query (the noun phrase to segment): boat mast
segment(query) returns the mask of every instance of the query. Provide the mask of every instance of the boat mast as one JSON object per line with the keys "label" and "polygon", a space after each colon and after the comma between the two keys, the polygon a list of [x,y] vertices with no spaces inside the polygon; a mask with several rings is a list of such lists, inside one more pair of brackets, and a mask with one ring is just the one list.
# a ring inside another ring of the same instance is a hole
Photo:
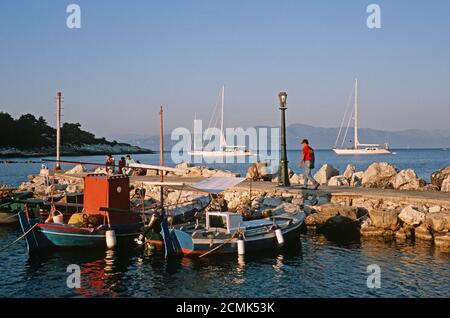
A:
{"label": "boat mast", "polygon": [[355,98],[354,105],[355,109],[354,122],[354,149],[357,149],[359,144],[358,137],[358,81],[359,80],[355,79]]}
{"label": "boat mast", "polygon": [[221,97],[221,131],[220,148],[222,149],[226,147],[226,143],[224,135],[224,90],[225,88],[223,84],[222,88]]}

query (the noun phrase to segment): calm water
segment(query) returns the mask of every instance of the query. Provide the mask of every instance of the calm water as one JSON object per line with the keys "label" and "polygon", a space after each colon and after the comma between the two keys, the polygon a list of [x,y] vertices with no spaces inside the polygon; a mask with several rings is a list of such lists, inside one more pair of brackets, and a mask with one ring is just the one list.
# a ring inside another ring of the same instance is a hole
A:
{"label": "calm water", "polygon": [[[348,163],[354,164],[358,170],[365,170],[371,163],[384,161],[392,163],[399,169],[413,168],[419,176],[425,180],[429,181],[431,173],[445,167],[450,165],[450,150],[442,150],[434,149],[432,150],[395,150],[395,154],[389,155],[353,156],[336,156],[332,150],[316,150],[316,167],[319,168],[322,164],[329,163],[336,167],[342,173]],[[15,187],[25,180],[27,175],[39,173],[40,163],[24,163],[27,161],[40,161],[40,158],[13,158],[7,160],[18,161],[22,163],[8,164],[0,163],[0,184],[7,184]],[[205,165],[220,169],[226,169],[245,175],[248,165],[248,161],[245,163],[202,163]],[[64,157],[63,160],[69,160],[98,163],[104,163],[104,156],[85,156],[83,157]],[[134,155],[134,160],[139,160],[143,163],[154,164],[159,164],[159,154],[153,154],[149,155]],[[289,165],[294,171],[299,172],[297,165],[300,155],[300,151],[289,150],[288,155]],[[170,166],[174,165],[170,153],[165,153],[165,163]],[[115,156],[117,162],[120,156]]]}
{"label": "calm water", "polygon": [[[31,257],[27,255],[25,242],[21,242],[0,253],[2,268],[0,272],[0,297],[450,297],[450,278],[449,254],[441,253],[428,243],[402,244],[375,239],[344,243],[331,242],[322,236],[303,234],[300,245],[288,251],[275,251],[271,254],[248,257],[240,260],[235,256],[196,260],[188,258],[183,258],[167,261],[159,255],[143,256],[138,251],[87,251],[55,252],[50,254]],[[342,170],[350,161],[363,170],[373,161],[390,161],[400,169],[410,167],[416,170],[422,178],[429,179],[430,173],[450,164],[450,151],[434,150],[399,150],[395,156],[339,158],[329,151],[317,151],[318,166],[324,162],[330,163]],[[0,165],[0,183],[18,185],[29,174],[36,173],[40,164],[21,164]],[[69,274],[65,271],[70,264],[78,264],[82,271],[82,288],[77,290],[69,289],[65,283]],[[366,284],[368,275],[365,270],[373,263],[381,267],[381,289],[369,289]],[[0,227],[0,248],[20,236],[20,229],[16,226]],[[146,163],[158,163],[159,155],[141,155],[134,157]],[[104,156],[75,158],[79,161],[102,162]],[[225,168],[243,173],[247,165],[232,165]],[[288,156],[292,163],[299,153],[291,151]],[[170,165],[170,159],[168,154],[166,160]]]}

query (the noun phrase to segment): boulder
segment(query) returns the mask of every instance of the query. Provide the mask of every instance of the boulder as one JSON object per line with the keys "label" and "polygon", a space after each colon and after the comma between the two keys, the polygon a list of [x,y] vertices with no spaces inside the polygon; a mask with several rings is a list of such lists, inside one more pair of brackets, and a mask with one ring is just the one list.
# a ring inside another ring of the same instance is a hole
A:
{"label": "boulder", "polygon": [[438,186],[431,184],[427,184],[420,189],[420,190],[425,191],[440,191],[440,188]]}
{"label": "boulder", "polygon": [[406,206],[401,212],[398,216],[400,220],[409,225],[416,226],[421,224],[425,219],[425,213],[419,211],[416,207],[412,206]]}
{"label": "boulder", "polygon": [[226,170],[217,170],[214,176],[221,177],[240,177],[240,174],[237,174],[233,172]]}
{"label": "boulder", "polygon": [[356,171],[356,167],[354,165],[348,164],[343,174],[343,177],[347,179],[350,183],[351,178],[352,180],[353,175]]}
{"label": "boulder", "polygon": [[450,192],[450,175],[448,175],[444,180],[442,183],[441,187],[441,191],[444,192]]}
{"label": "boulder", "polygon": [[343,176],[332,176],[328,182],[328,186],[349,186],[349,180]]}
{"label": "boulder", "polygon": [[184,170],[188,170],[186,172],[192,167],[193,167],[193,165],[189,163],[185,162],[184,162],[177,164],[175,167],[175,168]]}
{"label": "boulder", "polygon": [[339,171],[329,164],[324,164],[319,170],[314,176],[314,177],[320,184],[324,185],[328,184],[328,182],[331,177],[339,175]]}
{"label": "boulder", "polygon": [[[156,176],[158,175],[158,171],[154,170],[152,170],[148,169],[146,172],[146,176]],[[106,173],[106,172],[107,171],[103,172]]]}
{"label": "boulder", "polygon": [[198,177],[202,176],[202,168],[200,167],[192,167],[186,175],[186,176],[191,177]]}
{"label": "boulder", "polygon": [[396,230],[398,227],[399,221],[397,212],[393,210],[377,209],[373,209],[369,211],[369,215],[372,221],[373,226],[380,229],[389,230]]}
{"label": "boulder", "polygon": [[87,171],[86,170],[82,165],[76,165],[76,166],[69,170],[64,173],[67,174],[81,174]]}
{"label": "boulder", "polygon": [[450,233],[445,234],[441,235],[436,235],[434,238],[434,242],[437,247],[439,248],[447,251],[450,250]]}
{"label": "boulder", "polygon": [[347,206],[339,204],[333,203],[327,203],[320,206],[320,210],[322,213],[326,213],[332,215],[340,215],[350,219],[355,220],[359,218],[365,214],[363,209],[361,209],[355,206]]}
{"label": "boulder", "polygon": [[277,207],[284,203],[283,202],[282,199],[275,197],[268,197],[264,199],[262,203],[264,206],[271,207]]}
{"label": "boulder", "polygon": [[317,211],[319,212],[308,215],[305,219],[305,224],[314,226],[321,225],[325,224],[328,220],[337,215],[339,215],[339,212],[335,209],[331,208],[331,206],[328,208],[322,209],[325,205],[320,207],[320,211]]}
{"label": "boulder", "polygon": [[294,173],[290,178],[290,183],[293,184],[299,184],[303,185],[304,184],[304,180],[303,175]]}
{"label": "boulder", "polygon": [[439,206],[433,206],[429,208],[428,211],[430,213],[436,213],[441,211],[441,207]]}
{"label": "boulder", "polygon": [[447,167],[442,169],[431,174],[431,183],[436,186],[440,189],[444,180],[447,179],[448,176],[450,176],[450,166]]}
{"label": "boulder", "polygon": [[424,223],[421,224],[421,225],[416,228],[415,229],[415,239],[426,241],[432,241],[433,239],[433,237],[429,227],[428,224]]}
{"label": "boulder", "polygon": [[272,210],[272,215],[278,215],[286,213],[296,213],[301,212],[300,206],[298,205],[293,204],[289,203],[283,203]]}
{"label": "boulder", "polygon": [[362,178],[362,184],[364,187],[375,188],[389,189],[393,188],[393,181],[397,173],[396,168],[392,165],[383,161],[382,163],[374,163],[370,165],[366,171],[364,171]]}
{"label": "boulder", "polygon": [[394,189],[403,190],[416,190],[426,185],[425,181],[419,178],[416,173],[413,169],[405,169],[403,170],[402,170],[394,177],[393,184]]}
{"label": "boulder", "polygon": [[248,167],[247,172],[246,178],[251,179],[255,181],[259,180],[263,180],[266,181],[271,180],[272,176],[272,175],[269,171],[267,162],[257,162],[252,164]]}
{"label": "boulder", "polygon": [[354,172],[350,180],[350,186],[355,187],[360,187],[362,184],[362,179],[364,172],[362,171],[358,172]]}
{"label": "boulder", "polygon": [[[105,168],[99,167],[100,168],[96,168],[94,171],[94,173],[99,174],[106,174],[107,172]],[[148,171],[150,171],[149,169]]]}
{"label": "boulder", "polygon": [[427,223],[434,232],[445,232],[449,231],[450,227],[450,212],[438,212],[434,213],[431,213],[427,214],[426,219]]}
{"label": "boulder", "polygon": [[204,169],[201,171],[201,175],[206,178],[208,178],[214,176],[217,172],[217,170],[211,169]]}

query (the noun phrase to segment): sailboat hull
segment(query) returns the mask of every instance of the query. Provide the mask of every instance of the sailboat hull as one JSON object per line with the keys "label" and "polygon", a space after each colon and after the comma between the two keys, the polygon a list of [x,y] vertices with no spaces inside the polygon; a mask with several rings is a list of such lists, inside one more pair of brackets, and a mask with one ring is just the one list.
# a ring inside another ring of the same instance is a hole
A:
{"label": "sailboat hull", "polygon": [[249,152],[243,151],[190,151],[189,150],[188,155],[196,156],[213,157],[236,157],[249,156],[253,156],[253,154]]}
{"label": "sailboat hull", "polygon": [[334,152],[338,155],[378,155],[391,154],[391,151],[387,149],[377,148],[367,148],[365,149],[333,149]]}

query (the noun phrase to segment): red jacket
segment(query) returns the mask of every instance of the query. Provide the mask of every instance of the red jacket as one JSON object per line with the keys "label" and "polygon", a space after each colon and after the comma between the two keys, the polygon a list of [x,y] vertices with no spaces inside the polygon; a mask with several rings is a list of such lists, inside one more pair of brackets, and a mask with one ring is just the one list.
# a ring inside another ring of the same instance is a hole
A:
{"label": "red jacket", "polygon": [[309,145],[305,144],[304,145],[302,151],[302,159],[305,161],[312,161],[313,159],[313,157],[311,153]]}

